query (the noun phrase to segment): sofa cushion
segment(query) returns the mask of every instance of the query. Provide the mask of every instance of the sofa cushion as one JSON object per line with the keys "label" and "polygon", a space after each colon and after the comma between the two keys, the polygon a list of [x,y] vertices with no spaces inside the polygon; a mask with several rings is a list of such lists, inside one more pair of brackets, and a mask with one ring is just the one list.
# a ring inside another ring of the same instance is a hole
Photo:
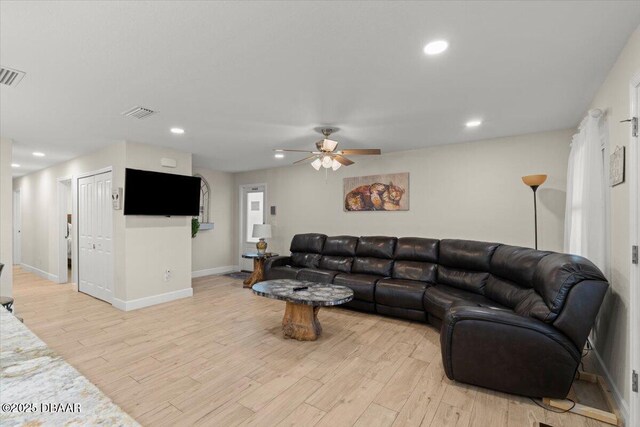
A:
{"label": "sofa cushion", "polygon": [[385,277],[389,277],[391,274],[393,264],[393,260],[389,259],[374,258],[368,257],[356,257],[353,262],[352,271],[354,273],[367,274],[371,274]]}
{"label": "sofa cushion", "polygon": [[375,285],[377,281],[383,278],[383,277],[377,275],[363,274],[348,274],[342,273],[335,276],[332,284],[346,286],[352,289],[354,293],[354,299],[374,303],[374,297]]}
{"label": "sofa cushion", "polygon": [[356,249],[358,242],[358,238],[354,236],[330,236],[325,239],[324,247],[321,254],[326,255],[348,257],[354,257],[356,254]]}
{"label": "sofa cushion", "polygon": [[392,259],[394,252],[397,238],[393,237],[377,236],[367,236],[358,238],[358,244],[356,248],[356,256],[361,257],[369,257],[387,259]]}
{"label": "sofa cushion", "polygon": [[457,288],[444,285],[439,284],[429,287],[425,290],[423,301],[425,311],[442,320],[445,314],[454,302],[465,301],[489,308],[512,311],[506,307],[491,300],[483,296]]}
{"label": "sofa cushion", "polygon": [[423,309],[417,310],[399,307],[392,307],[379,304],[375,304],[375,309],[376,313],[388,316],[396,317],[414,321],[423,322],[427,321],[427,316]]}
{"label": "sofa cushion", "polygon": [[322,269],[331,270],[348,273],[351,272],[353,258],[349,257],[337,256],[333,256],[323,255],[320,260],[319,267]]}
{"label": "sofa cushion", "polygon": [[440,241],[439,254],[439,264],[449,267],[462,269],[466,270],[488,272],[490,268],[490,261],[499,244],[493,243],[465,240],[445,239]]}
{"label": "sofa cushion", "polygon": [[561,311],[568,294],[572,287],[585,280],[607,281],[600,270],[590,261],[580,256],[556,253],[552,253],[544,258],[539,262],[533,277],[533,286],[535,290],[542,298],[553,314],[557,314]]}
{"label": "sofa cushion", "polygon": [[321,254],[309,253],[292,252],[291,255],[292,264],[293,266],[309,268],[318,268],[321,257]]}
{"label": "sofa cushion", "polygon": [[265,280],[286,279],[296,279],[298,273],[302,268],[298,267],[286,266],[276,266],[269,269],[265,271]]}
{"label": "sofa cushion", "polygon": [[325,240],[327,236],[323,234],[315,233],[308,233],[304,234],[295,234],[291,242],[290,248],[290,252],[295,253],[293,252],[313,253],[320,254],[323,248]]}
{"label": "sofa cushion", "polygon": [[437,283],[444,284],[459,289],[482,295],[490,273],[483,272],[471,271],[460,269],[456,269],[443,266],[439,266],[437,270]]}
{"label": "sofa cushion", "polygon": [[414,280],[435,283],[437,276],[437,268],[436,264],[423,262],[412,261],[396,260],[394,263],[391,276],[396,279],[401,279]]}
{"label": "sofa cushion", "polygon": [[334,277],[340,272],[329,270],[318,269],[308,268],[304,268],[299,271],[296,277],[297,280],[303,281],[307,281],[326,284],[332,284]]}
{"label": "sofa cushion", "polygon": [[438,259],[439,240],[426,238],[405,237],[397,239],[396,247],[394,255],[394,259],[399,260],[415,261],[437,263]]}
{"label": "sofa cushion", "polygon": [[405,237],[397,240],[394,256],[394,263],[391,277],[399,279],[415,280],[432,282],[436,282],[438,249],[440,241],[433,239]]}
{"label": "sofa cushion", "polygon": [[533,288],[533,279],[536,268],[541,259],[550,254],[551,252],[507,245],[500,245],[495,251],[490,263],[490,273],[494,275],[515,283],[521,287],[529,288]]}
{"label": "sofa cushion", "polygon": [[439,251],[439,261],[437,282],[457,288],[479,294],[483,294],[488,277],[488,273],[490,269],[490,261],[495,251],[499,245],[495,243],[461,240],[445,239],[440,242]]}
{"label": "sofa cushion", "polygon": [[424,282],[411,280],[387,278],[378,281],[375,290],[375,303],[393,307],[398,307],[419,310],[423,310],[423,296],[425,290],[429,285]]}

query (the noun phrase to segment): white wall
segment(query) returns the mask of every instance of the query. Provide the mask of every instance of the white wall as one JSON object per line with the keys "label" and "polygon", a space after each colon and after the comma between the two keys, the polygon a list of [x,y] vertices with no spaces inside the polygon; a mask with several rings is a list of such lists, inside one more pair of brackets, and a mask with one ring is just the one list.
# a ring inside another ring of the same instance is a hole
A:
{"label": "white wall", "polygon": [[[190,217],[125,216],[126,301],[150,297],[171,292],[178,292],[191,289],[191,234]],[[184,152],[143,144],[127,142],[125,167],[168,173],[192,175],[192,163],[191,154]],[[177,168],[168,168],[160,166],[160,160],[165,157],[177,160]],[[167,281],[163,280],[166,269],[171,271],[171,278]]]}
{"label": "white wall", "polygon": [[[111,145],[100,151],[68,161],[14,180],[14,189],[20,189],[22,202],[22,262],[45,276],[51,277],[57,274],[59,250],[59,239],[61,232],[57,215],[57,179],[73,176],[111,166],[113,170],[113,188],[124,187],[124,173],[126,167],[191,175],[191,154],[159,147],[129,142],[120,142]],[[191,244],[189,219],[184,217],[150,217],[124,216],[122,210],[113,211],[114,244],[114,305],[123,308],[133,308],[161,301],[157,296],[171,293],[187,296],[191,293]],[[159,160],[164,157],[176,158],[178,166],[174,169],[161,168]],[[171,279],[164,282],[164,272],[171,269]]]}
{"label": "white wall", "polygon": [[194,168],[193,172],[202,175],[210,185],[210,221],[214,223],[214,230],[200,230],[192,242],[192,271],[194,276],[225,272],[237,269],[238,261],[232,250],[236,233],[235,227],[233,202],[236,190],[233,174],[201,168]]}
{"label": "white wall", "polygon": [[[628,335],[629,331],[628,321],[630,305],[630,266],[631,252],[629,236],[630,232],[630,222],[629,187],[627,182],[611,188],[611,273],[610,277],[611,289],[600,312],[599,320],[594,332],[596,349],[611,376],[615,390],[623,399],[623,405],[627,405],[629,401],[630,380]],[[630,141],[630,124],[619,122],[629,118],[630,108],[630,83],[633,76],[640,72],[640,26],[630,38],[593,101],[591,107],[605,110],[609,129],[610,153],[618,146],[628,146]]]}
{"label": "white wall", "polygon": [[12,275],[13,253],[12,216],[13,216],[12,189],[12,170],[11,166],[12,158],[12,140],[8,139],[0,138],[0,262],[5,264],[4,269],[0,277],[0,295],[5,296],[12,296]]}
{"label": "white wall", "polygon": [[[534,240],[532,191],[522,183],[520,176],[537,173],[548,173],[548,181],[538,190],[539,248],[561,251],[563,246],[566,175],[570,137],[574,130],[561,130],[468,143],[445,145],[418,150],[386,154],[376,157],[354,156],[355,164],[329,173],[325,180],[325,171],[316,172],[310,165],[291,166],[236,174],[235,185],[267,182],[267,206],[277,205],[277,216],[267,215],[267,221],[274,226],[270,247],[274,252],[287,253],[292,236],[297,233],[319,232],[331,235],[345,234],[360,235],[421,236],[439,238],[457,238],[493,241],[516,245],[533,246]],[[406,212],[343,212],[343,177],[410,172],[410,210]],[[288,164],[301,157],[289,154],[282,162]],[[237,257],[238,233],[236,225],[235,249]],[[234,206],[238,203],[236,190]]]}
{"label": "white wall", "polygon": [[[59,257],[59,240],[65,233],[60,228],[57,205],[58,201],[57,179],[68,178],[84,173],[98,170],[108,167],[113,167],[113,187],[122,187],[124,183],[125,142],[118,142],[94,153],[79,157],[27,175],[14,179],[13,184],[14,190],[20,190],[22,218],[22,240],[21,263],[30,269],[50,278],[58,274],[57,268]],[[113,211],[114,241],[114,297],[119,298],[124,297],[124,218],[121,211]]]}

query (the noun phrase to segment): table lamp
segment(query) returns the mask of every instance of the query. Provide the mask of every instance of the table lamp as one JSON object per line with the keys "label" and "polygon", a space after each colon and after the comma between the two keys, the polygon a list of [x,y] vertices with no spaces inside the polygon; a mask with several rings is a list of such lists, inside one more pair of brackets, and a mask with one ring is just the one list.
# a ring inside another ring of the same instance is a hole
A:
{"label": "table lamp", "polygon": [[547,180],[547,175],[543,174],[538,174],[534,175],[522,176],[522,181],[528,186],[532,189],[534,198],[534,219],[535,241],[535,249],[538,250],[538,242],[537,219],[537,207],[536,192],[539,186],[540,186]]}
{"label": "table lamp", "polygon": [[258,254],[265,254],[267,248],[267,244],[265,238],[272,238],[271,225],[269,224],[253,224],[252,238],[260,238],[256,245],[257,250]]}

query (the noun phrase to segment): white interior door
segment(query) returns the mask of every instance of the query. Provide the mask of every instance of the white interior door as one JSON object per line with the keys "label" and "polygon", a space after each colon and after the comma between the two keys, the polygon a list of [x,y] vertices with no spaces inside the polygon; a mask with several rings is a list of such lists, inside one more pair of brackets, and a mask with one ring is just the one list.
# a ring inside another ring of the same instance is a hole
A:
{"label": "white interior door", "polygon": [[78,253],[79,291],[83,292],[107,302],[112,302],[113,294],[112,213],[111,200],[112,172],[108,172],[78,179]]}
{"label": "white interior door", "polygon": [[[253,224],[265,224],[266,213],[265,204],[265,185],[261,184],[259,185],[250,185],[241,187],[241,204],[240,209],[241,215],[240,230],[241,242],[240,247],[242,253],[257,252],[256,245],[259,239],[252,237]],[[245,259],[240,257],[240,270],[253,271],[253,261],[250,259]]]}
{"label": "white interior door", "polygon": [[13,264],[21,264],[21,206],[20,191],[14,191],[13,208]]}

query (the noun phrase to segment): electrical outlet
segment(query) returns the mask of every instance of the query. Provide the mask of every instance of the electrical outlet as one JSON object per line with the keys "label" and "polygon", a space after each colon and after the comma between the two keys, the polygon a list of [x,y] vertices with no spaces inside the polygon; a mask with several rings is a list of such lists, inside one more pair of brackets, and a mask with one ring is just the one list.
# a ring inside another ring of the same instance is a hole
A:
{"label": "electrical outlet", "polygon": [[172,275],[172,274],[171,270],[167,269],[164,274],[164,281],[169,281],[171,279]]}

